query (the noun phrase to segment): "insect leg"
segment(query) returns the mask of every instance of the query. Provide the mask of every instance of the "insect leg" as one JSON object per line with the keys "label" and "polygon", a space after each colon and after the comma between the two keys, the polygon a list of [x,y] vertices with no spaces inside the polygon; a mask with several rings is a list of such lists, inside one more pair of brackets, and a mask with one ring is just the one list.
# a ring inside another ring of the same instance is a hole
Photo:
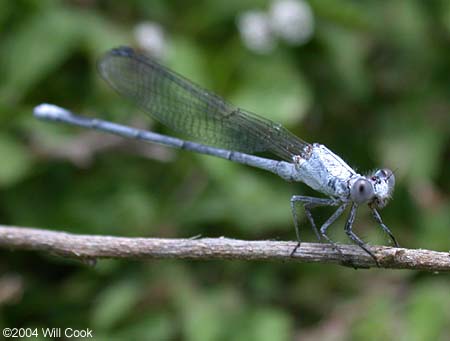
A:
{"label": "insect leg", "polygon": [[399,245],[397,241],[388,227],[383,223],[380,215],[376,209],[374,208],[372,208],[372,214],[375,220],[381,227],[385,233],[389,235],[389,236],[392,240],[393,241],[395,246],[398,247],[399,247]]}
{"label": "insect leg", "polygon": [[304,196],[295,195],[291,197],[291,209],[294,221],[294,225],[298,242],[297,245],[291,253],[291,257],[296,252],[301,243],[300,230],[298,224],[298,217],[296,207],[297,202],[303,203],[306,215],[318,239],[320,240],[321,236],[318,230],[312,215],[311,210],[312,208],[322,206],[334,206],[339,205],[337,201],[333,199],[320,198]]}
{"label": "insect leg", "polygon": [[368,249],[366,244],[353,232],[352,227],[355,219],[356,213],[358,206],[355,202],[352,206],[348,219],[345,225],[345,231],[349,238],[359,246],[368,254],[373,258],[377,266],[379,268],[379,264],[377,259],[375,255]]}

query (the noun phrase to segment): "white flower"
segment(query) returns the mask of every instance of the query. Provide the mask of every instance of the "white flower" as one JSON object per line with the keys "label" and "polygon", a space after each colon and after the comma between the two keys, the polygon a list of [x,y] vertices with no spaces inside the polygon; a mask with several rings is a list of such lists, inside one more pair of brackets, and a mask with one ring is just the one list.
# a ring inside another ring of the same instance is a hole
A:
{"label": "white flower", "polygon": [[237,21],[239,31],[244,44],[250,49],[259,53],[267,53],[271,51],[275,45],[275,41],[272,34],[270,21],[268,16],[265,12],[253,10],[240,14]]}
{"label": "white flower", "polygon": [[135,38],[140,47],[145,50],[150,54],[158,58],[162,58],[165,54],[167,45],[163,28],[159,24],[152,22],[142,22],[135,27],[134,32]]}
{"label": "white flower", "polygon": [[314,18],[312,10],[309,4],[302,0],[275,0],[270,8],[269,13],[271,25],[274,33],[289,43],[299,45],[305,43],[312,37],[314,30]]}

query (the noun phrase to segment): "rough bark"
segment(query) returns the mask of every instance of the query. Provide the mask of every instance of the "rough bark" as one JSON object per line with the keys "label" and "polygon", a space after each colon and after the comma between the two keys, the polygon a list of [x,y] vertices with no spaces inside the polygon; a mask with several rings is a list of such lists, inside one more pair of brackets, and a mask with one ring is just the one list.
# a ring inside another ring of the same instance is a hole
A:
{"label": "rough bark", "polygon": [[[59,256],[79,259],[88,262],[95,262],[99,258],[144,259],[244,260],[248,260],[317,263],[332,263],[359,268],[365,268],[376,267],[374,260],[356,245],[339,245],[340,255],[330,244],[310,243],[302,243],[295,254],[291,256],[292,251],[298,243],[290,241],[273,241],[269,240],[255,241],[248,241],[224,238],[176,239],[146,238],[132,238],[92,235],[81,235],[64,232],[40,229],[20,227],[0,226],[0,248],[12,250],[31,250],[45,252]],[[370,246],[371,251],[376,255],[380,268],[421,270],[438,272],[450,270],[450,253],[419,249],[410,249],[381,246]]]}

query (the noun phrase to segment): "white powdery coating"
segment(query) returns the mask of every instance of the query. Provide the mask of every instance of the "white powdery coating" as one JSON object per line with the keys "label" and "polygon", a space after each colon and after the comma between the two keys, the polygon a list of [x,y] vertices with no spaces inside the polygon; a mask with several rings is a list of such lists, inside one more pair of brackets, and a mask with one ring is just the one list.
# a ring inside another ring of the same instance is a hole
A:
{"label": "white powdery coating", "polygon": [[360,177],[345,161],[325,146],[317,143],[314,143],[308,159],[301,159],[298,165],[298,171],[294,179],[303,182],[315,190],[332,197],[336,197],[345,202],[349,194],[349,188],[348,184],[351,179]]}
{"label": "white powdery coating", "polygon": [[51,104],[44,103],[35,107],[33,111],[35,117],[60,117],[70,115],[68,111],[58,106]]}
{"label": "white powdery coating", "polygon": [[165,54],[167,48],[167,44],[163,28],[159,24],[152,22],[142,22],[135,27],[134,31],[134,35],[136,40],[141,48],[142,48],[152,55],[158,58],[162,58]]}
{"label": "white powdery coating", "polygon": [[259,53],[267,53],[271,51],[275,45],[275,41],[272,34],[270,21],[268,16],[265,12],[254,10],[241,13],[237,19],[237,23],[243,43],[250,49]]}
{"label": "white powdery coating", "polygon": [[312,36],[314,32],[314,18],[312,10],[309,4],[302,0],[275,0],[272,5],[269,11],[270,19],[273,31],[282,39],[291,44],[299,45],[308,41]]}

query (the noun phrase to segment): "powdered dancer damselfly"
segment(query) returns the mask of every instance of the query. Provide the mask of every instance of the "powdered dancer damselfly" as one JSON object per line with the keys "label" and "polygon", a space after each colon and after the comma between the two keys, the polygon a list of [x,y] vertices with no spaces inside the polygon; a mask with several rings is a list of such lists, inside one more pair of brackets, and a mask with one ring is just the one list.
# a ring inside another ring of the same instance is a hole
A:
{"label": "powdered dancer damselfly", "polygon": [[[310,144],[300,139],[279,124],[234,106],[216,95],[198,86],[150,58],[127,47],[120,47],[109,51],[99,61],[98,68],[101,75],[117,92],[133,102],[152,117],[178,132],[194,137],[205,145],[96,119],[79,116],[59,107],[49,104],[41,104],[34,109],[35,116],[39,118],[58,121],[107,132],[125,137],[152,142],[215,156],[269,171],[278,175],[288,181],[300,181],[329,197],[322,198],[294,195],[291,199],[291,206],[298,243],[292,254],[300,247],[300,234],[296,206],[297,202],[303,204],[306,215],[318,238],[322,238],[331,243],[339,251],[336,245],[326,234],[328,227],[339,218],[347,207],[352,206],[344,229],[349,238],[369,254],[378,265],[377,259],[367,246],[352,230],[358,206],[367,203],[375,220],[390,237],[397,247],[398,243],[389,229],[383,222],[377,208],[385,207],[392,194],[395,183],[394,173],[388,169],[379,169],[368,175],[360,175],[329,149],[323,145],[316,143]],[[318,229],[312,215],[311,209],[320,206],[332,206],[339,207]],[[249,154],[264,151],[269,152],[282,160],[273,160]]]}

